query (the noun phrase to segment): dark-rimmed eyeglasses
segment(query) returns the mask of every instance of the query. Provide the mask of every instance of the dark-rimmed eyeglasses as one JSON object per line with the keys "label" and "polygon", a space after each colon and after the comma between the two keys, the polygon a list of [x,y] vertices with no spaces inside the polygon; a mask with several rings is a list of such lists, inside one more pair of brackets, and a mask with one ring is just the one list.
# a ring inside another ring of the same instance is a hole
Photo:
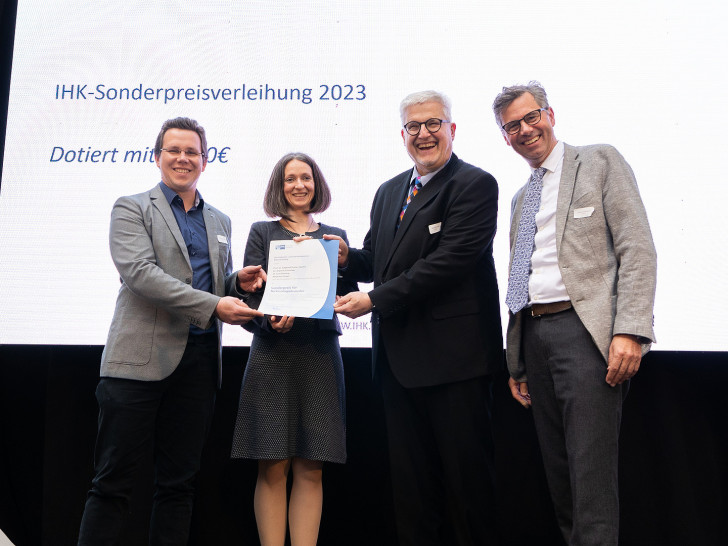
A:
{"label": "dark-rimmed eyeglasses", "polygon": [[201,156],[203,157],[206,155],[202,152],[200,152],[193,150],[183,150],[176,148],[161,148],[161,151],[165,151],[171,156],[175,158],[180,157],[183,153],[187,158],[195,159]]}
{"label": "dark-rimmed eyeglasses", "polygon": [[430,118],[424,122],[410,121],[403,126],[407,133],[412,136],[416,136],[420,133],[422,124],[424,125],[429,133],[435,133],[440,130],[442,123],[450,123],[450,121],[437,118]]}
{"label": "dark-rimmed eyeglasses", "polygon": [[515,134],[519,132],[521,128],[521,122],[523,121],[529,125],[534,125],[540,122],[541,118],[541,112],[549,110],[546,108],[541,108],[527,113],[523,118],[509,122],[503,125],[502,128],[507,134]]}

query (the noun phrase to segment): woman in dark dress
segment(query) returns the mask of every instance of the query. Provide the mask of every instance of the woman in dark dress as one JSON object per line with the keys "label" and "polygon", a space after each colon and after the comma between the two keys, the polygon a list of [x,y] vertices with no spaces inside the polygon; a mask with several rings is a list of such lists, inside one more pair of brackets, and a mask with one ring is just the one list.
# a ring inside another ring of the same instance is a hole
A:
{"label": "woman in dark dress", "polygon": [[[258,459],[258,473],[254,501],[256,520],[262,546],[284,544],[288,518],[292,545],[314,545],[317,540],[322,508],[322,470],[324,461],[343,463],[346,458],[344,377],[338,337],[342,332],[335,314],[331,319],[316,319],[268,316],[245,325],[254,335],[241,389],[240,402],[233,440],[232,457]],[[268,216],[281,219],[252,224],[245,252],[245,263],[261,264],[267,270],[269,242],[303,237],[322,238],[324,234],[337,235],[348,243],[344,230],[317,223],[312,215],[327,210],[331,198],[329,189],[317,164],[308,155],[296,153],[284,156],[275,166],[265,193],[264,210]],[[346,284],[339,279],[337,295],[357,290],[356,284]],[[289,471],[293,477],[290,502],[287,498],[287,482]],[[255,301],[248,300],[250,307],[258,307],[260,294]]]}

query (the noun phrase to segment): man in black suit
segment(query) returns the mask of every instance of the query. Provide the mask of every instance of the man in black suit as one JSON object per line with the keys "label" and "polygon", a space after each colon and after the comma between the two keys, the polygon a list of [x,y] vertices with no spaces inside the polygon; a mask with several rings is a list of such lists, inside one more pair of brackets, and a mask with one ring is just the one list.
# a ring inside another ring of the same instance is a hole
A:
{"label": "man in black suit", "polygon": [[438,92],[426,91],[408,95],[400,105],[403,141],[415,167],[385,182],[376,193],[371,211],[371,224],[362,249],[349,249],[341,243],[339,264],[346,276],[357,281],[375,283],[370,293],[353,292],[338,300],[335,311],[353,318],[372,311],[373,333],[373,372],[382,388],[387,425],[398,534],[401,546],[437,544],[494,545],[496,533],[492,469],[493,449],[490,424],[491,376],[504,365],[498,289],[491,248],[496,228],[498,188],[495,179],[488,173],[464,162],[451,152],[456,126],[452,119],[449,99]]}

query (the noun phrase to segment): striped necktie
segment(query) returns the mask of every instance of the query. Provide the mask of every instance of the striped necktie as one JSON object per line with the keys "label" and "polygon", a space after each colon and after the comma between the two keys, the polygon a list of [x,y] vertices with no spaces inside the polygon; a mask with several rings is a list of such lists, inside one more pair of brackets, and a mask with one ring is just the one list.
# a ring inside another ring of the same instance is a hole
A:
{"label": "striped necktie", "polygon": [[398,218],[397,226],[398,228],[406,211],[411,201],[417,194],[422,187],[422,184],[419,176],[415,179],[415,183],[410,185],[410,187],[406,201],[403,206]]}

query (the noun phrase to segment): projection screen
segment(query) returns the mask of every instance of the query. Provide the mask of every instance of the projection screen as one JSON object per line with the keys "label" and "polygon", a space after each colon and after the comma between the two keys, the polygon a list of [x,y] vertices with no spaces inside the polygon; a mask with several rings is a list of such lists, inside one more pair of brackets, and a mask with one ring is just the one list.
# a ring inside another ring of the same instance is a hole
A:
{"label": "projection screen", "polygon": [[[196,118],[207,130],[211,159],[197,186],[204,198],[232,217],[234,263],[241,265],[250,223],[264,219],[262,195],[274,164],[286,152],[303,151],[317,159],[333,191],[333,205],[316,219],[346,229],[353,247],[359,247],[368,229],[369,207],[378,185],[412,165],[402,142],[398,103],[409,92],[434,88],[451,96],[457,130],[453,148],[459,157],[494,174],[500,186],[499,221],[494,250],[503,300],[507,275],[510,199],[530,174],[526,163],[507,146],[492,116],[491,103],[502,86],[537,79],[545,86],[556,115],[556,137],[574,145],[605,142],[616,146],[635,170],[658,250],[658,290],[654,318],[659,350],[728,351],[724,208],[728,198],[720,111],[726,94],[725,4],[717,1],[611,2],[352,1],[135,1],[19,0],[0,200],[0,344],[103,345],[120,281],[107,250],[110,207],[119,196],[146,191],[160,180],[151,150],[162,121],[180,115]],[[368,347],[371,342],[368,316],[353,321],[343,317],[342,347]],[[249,345],[250,335],[240,327],[225,328],[226,345]]]}

